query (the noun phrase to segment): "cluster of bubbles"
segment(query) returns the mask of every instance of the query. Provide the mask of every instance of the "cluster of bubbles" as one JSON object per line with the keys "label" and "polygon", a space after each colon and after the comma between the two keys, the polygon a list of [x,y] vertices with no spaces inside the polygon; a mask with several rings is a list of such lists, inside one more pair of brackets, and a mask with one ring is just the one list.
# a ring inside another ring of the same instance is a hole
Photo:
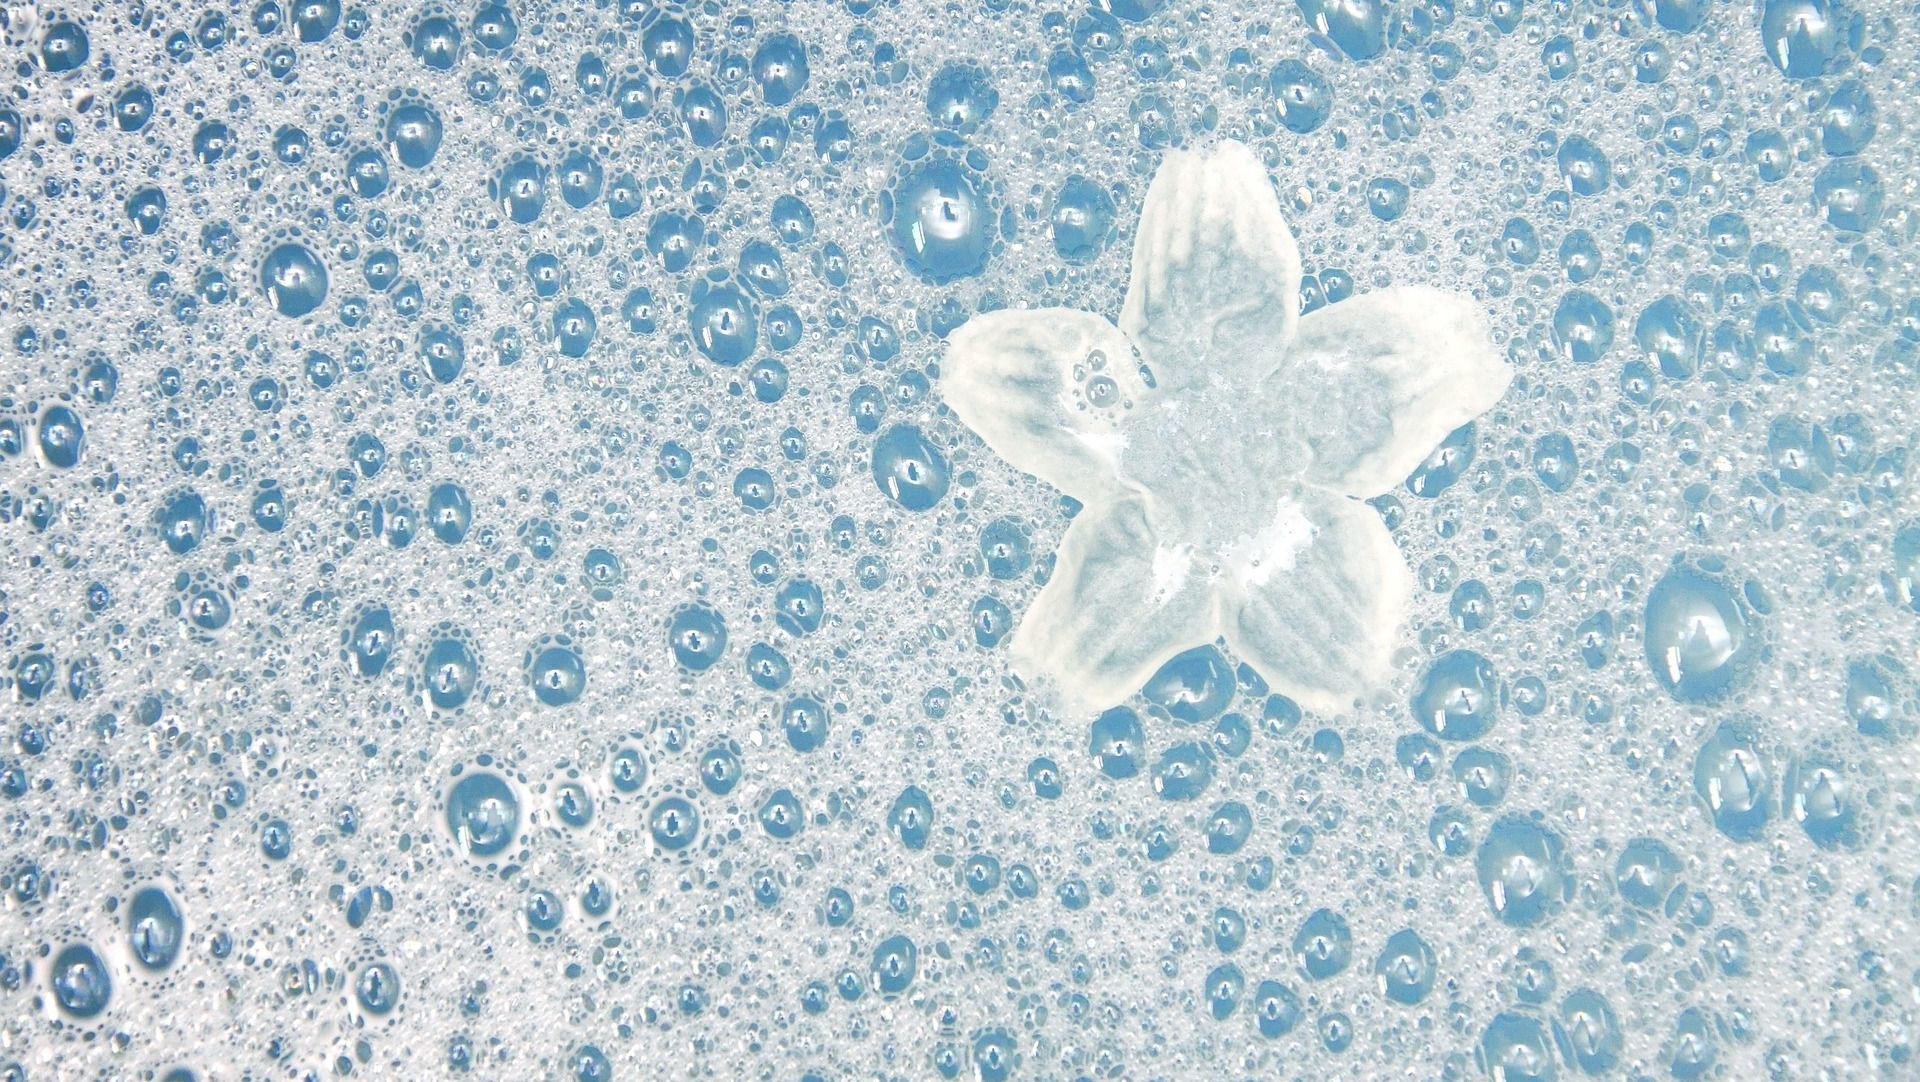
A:
{"label": "cluster of bubbles", "polygon": [[[1913,11],[1859,0],[1654,1],[1586,7],[1493,0],[1306,0],[1284,7],[1150,0],[971,4],[244,0],[234,5],[11,6],[0,21],[16,80],[0,109],[0,822],[0,1080],[531,1076],[599,1082],[697,1070],[765,1078],[1475,1077],[1900,1078],[1914,1071],[1920,901],[1912,754],[1920,717],[1920,533],[1907,410],[1920,360]],[[1474,293],[1520,376],[1500,408],[1451,434],[1379,508],[1421,584],[1393,688],[1339,717],[1308,713],[1217,644],[1193,643],[1124,704],[1079,717],[1007,665],[1004,646],[1078,506],[997,460],[939,404],[941,340],[973,314],[1011,305],[1118,310],[1134,221],[1161,151],[1235,137],[1267,159],[1304,257],[1303,312],[1402,282]]]}

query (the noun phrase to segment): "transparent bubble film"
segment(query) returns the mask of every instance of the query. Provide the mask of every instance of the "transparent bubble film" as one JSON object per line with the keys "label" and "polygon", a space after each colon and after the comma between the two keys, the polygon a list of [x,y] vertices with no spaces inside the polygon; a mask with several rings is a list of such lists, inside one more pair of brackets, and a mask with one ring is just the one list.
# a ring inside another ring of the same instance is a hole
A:
{"label": "transparent bubble film", "polygon": [[0,1082],[253,1082],[337,1079],[630,1080],[1920,1080],[1920,314],[1920,7],[1911,0],[686,0],[266,0],[44,4],[0,6],[0,428]]}

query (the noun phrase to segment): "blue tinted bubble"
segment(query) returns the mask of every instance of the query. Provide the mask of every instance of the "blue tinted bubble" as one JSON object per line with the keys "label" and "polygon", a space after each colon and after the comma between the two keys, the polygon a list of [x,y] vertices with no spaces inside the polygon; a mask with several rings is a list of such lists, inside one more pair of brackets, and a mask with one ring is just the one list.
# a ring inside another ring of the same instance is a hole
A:
{"label": "blue tinted bubble", "polygon": [[1322,908],[1311,913],[1297,932],[1292,943],[1293,952],[1307,976],[1315,980],[1325,979],[1341,972],[1350,964],[1352,955],[1352,937],[1345,918],[1329,909]]}
{"label": "blue tinted bubble", "polygon": [[1870,837],[1865,812],[1872,804],[1856,771],[1825,755],[1813,754],[1791,762],[1781,779],[1783,814],[1801,826],[1810,841],[1821,850],[1857,849]]}
{"label": "blue tinted bubble", "polygon": [[1050,55],[1047,66],[1047,79],[1052,89],[1071,103],[1082,104],[1092,99],[1095,89],[1093,72],[1080,52],[1067,48],[1060,48]]}
{"label": "blue tinted bubble", "polygon": [[389,661],[397,635],[391,612],[386,606],[372,606],[363,611],[348,629],[345,638],[346,651],[356,673],[363,677],[374,677],[384,671]]}
{"label": "blue tinted bubble", "polygon": [[1231,758],[1243,754],[1251,744],[1252,728],[1247,718],[1238,712],[1230,712],[1220,717],[1215,724],[1210,743],[1217,752]]}
{"label": "blue tinted bubble", "polygon": [[929,82],[926,98],[926,108],[929,117],[936,126],[967,134],[974,132],[992,113],[998,105],[999,97],[987,73],[977,65],[961,62],[948,62],[937,71]]}
{"label": "blue tinted bubble", "polygon": [[1635,321],[1634,338],[1642,358],[1658,367],[1664,375],[1677,380],[1688,379],[1698,370],[1705,328],[1689,304],[1676,295],[1669,294],[1644,307]]}
{"label": "blue tinted bubble", "polygon": [[1426,941],[1411,929],[1402,929],[1389,937],[1374,964],[1374,976],[1381,993],[1392,1002],[1409,1006],[1419,1004],[1434,986],[1437,962],[1434,951]]}
{"label": "blue tinted bubble", "polygon": [[585,356],[594,339],[597,329],[597,319],[591,308],[577,298],[570,298],[555,308],[553,319],[553,327],[556,344],[563,356],[577,358]]}
{"label": "blue tinted bubble", "polygon": [[1561,141],[1556,157],[1557,166],[1566,185],[1573,194],[1583,196],[1597,195],[1605,191],[1612,180],[1611,164],[1606,154],[1588,138],[1578,135],[1570,135]]}
{"label": "blue tinted bubble", "polygon": [[1569,896],[1572,885],[1564,865],[1564,843],[1558,835],[1525,816],[1509,814],[1500,818],[1490,828],[1475,855],[1475,872],[1494,915],[1504,923],[1520,928],[1540,923],[1558,911]]}
{"label": "blue tinted bubble", "polygon": [[821,914],[826,923],[832,927],[844,927],[851,921],[855,908],[853,899],[849,892],[840,887],[834,887],[829,889],[823,902]]}
{"label": "blue tinted bubble", "polygon": [[46,72],[58,74],[75,70],[83,66],[90,57],[90,42],[85,30],[78,24],[64,19],[48,24],[41,40],[40,57]]}
{"label": "blue tinted bubble", "polygon": [[[587,159],[595,172],[563,172],[563,197],[567,198],[570,204],[590,191],[604,190],[608,215],[616,221],[626,220],[642,209],[643,200],[639,184],[630,172],[619,174],[609,183],[602,183],[599,177],[597,162]],[[634,292],[646,293],[645,287],[640,287]]]}
{"label": "blue tinted bubble", "polygon": [[390,182],[390,172],[384,156],[379,150],[369,148],[357,152],[348,159],[346,174],[349,187],[357,195],[363,198],[373,198],[385,192]]}
{"label": "blue tinted bubble", "polygon": [[1063,776],[1057,764],[1051,758],[1039,757],[1030,762],[1027,769],[1027,776],[1031,787],[1036,796],[1049,800],[1056,799],[1063,793]]}
{"label": "blue tinted bubble", "polygon": [[263,487],[253,495],[253,524],[271,534],[286,528],[286,494],[274,483],[263,482]]}
{"label": "blue tinted bubble", "polygon": [[124,206],[127,216],[142,233],[150,236],[158,232],[164,222],[167,206],[165,195],[157,188],[147,187],[136,190],[128,198]]}
{"label": "blue tinted bubble", "polygon": [[548,179],[547,169],[536,159],[527,157],[515,157],[503,166],[489,182],[490,196],[509,220],[519,224],[528,224],[538,219],[545,207]]}
{"label": "blue tinted bubble", "polygon": [[1577,364],[1593,364],[1607,352],[1613,341],[1614,316],[1610,307],[1594,294],[1578,289],[1564,293],[1556,306],[1552,321],[1552,333],[1554,345],[1562,357]]}
{"label": "blue tinted bubble", "polygon": [[985,648],[991,649],[1000,645],[1012,629],[1013,619],[1010,609],[995,597],[987,596],[976,600],[972,607],[971,620],[976,643]]}
{"label": "blue tinted bubble", "polygon": [[476,43],[488,50],[497,52],[507,50],[518,38],[517,22],[508,7],[496,3],[486,3],[476,8],[472,17],[471,27]]}
{"label": "blue tinted bubble", "polygon": [[1480,738],[1492,727],[1500,695],[1498,681],[1491,664],[1478,653],[1456,649],[1435,660],[1429,667],[1412,699],[1412,710],[1415,720],[1431,734],[1445,740],[1469,741]]}
{"label": "blue tinted bubble", "polygon": [[459,57],[461,45],[460,30],[450,17],[435,15],[419,20],[407,35],[410,48],[416,58],[428,68],[443,71],[451,69]]}
{"label": "blue tinted bubble", "polygon": [[1689,1007],[1682,1011],[1676,1021],[1674,1035],[1668,1047],[1668,1068],[1673,1077],[1683,1082],[1690,1082],[1703,1077],[1714,1067],[1719,1053],[1718,1029],[1713,1018],[1699,1007]]}
{"label": "blue tinted bubble", "polygon": [[1248,925],[1243,915],[1236,910],[1223,906],[1216,909],[1208,925],[1208,937],[1215,948],[1223,953],[1231,953],[1238,950],[1244,943],[1247,937]]}
{"label": "blue tinted bubble", "polygon": [[1405,213],[1410,199],[1410,190],[1404,182],[1391,178],[1381,177],[1369,181],[1363,192],[1369,212],[1380,221],[1395,221]]}
{"label": "blue tinted bubble", "polygon": [[792,838],[805,827],[805,816],[798,800],[791,791],[783,788],[774,791],[760,806],[756,814],[761,827],[770,836],[777,839]]}
{"label": "blue tinted bubble", "polygon": [[535,697],[543,704],[550,706],[566,705],[577,700],[585,689],[587,678],[584,662],[573,650],[563,646],[549,646],[533,657],[529,670],[529,680]]}
{"label": "blue tinted bubble", "polygon": [[213,527],[213,512],[197,492],[184,490],[159,508],[159,536],[167,545],[167,549],[180,557],[197,549]]}
{"label": "blue tinted bubble", "polygon": [[[686,269],[703,244],[702,226],[699,220],[670,212],[662,212],[655,215],[648,227],[647,242],[648,250],[657,257],[665,271],[676,272]],[[714,286],[712,281],[704,280],[695,287],[694,301],[697,305]],[[719,302],[728,298],[718,298],[716,310],[724,310],[735,306]],[[720,327],[718,332],[730,334],[735,333],[732,327]],[[696,319],[694,326],[697,340],[701,321]],[[742,297],[739,304],[746,303]]]}
{"label": "blue tinted bubble", "polygon": [[318,43],[326,40],[341,21],[341,8],[338,0],[298,0],[293,6],[293,21],[298,39],[303,43]]}
{"label": "blue tinted bubble", "polygon": [[[798,312],[789,305],[776,305],[768,311],[766,319],[768,344],[775,352],[786,352],[799,344],[805,333],[805,324]],[[754,371],[777,370],[780,375],[780,384],[783,391],[787,374],[786,365],[777,361],[766,361],[756,367]],[[776,399],[777,395],[772,398],[762,398],[769,401]],[[756,383],[762,378],[755,376]]]}
{"label": "blue tinted bubble", "polygon": [[1144,758],[1144,734],[1138,714],[1126,707],[1116,707],[1100,715],[1090,726],[1089,750],[1100,770],[1110,778],[1123,779],[1137,775]]}
{"label": "blue tinted bubble", "polygon": [[1204,744],[1189,742],[1174,745],[1162,753],[1153,770],[1152,783],[1155,792],[1164,800],[1182,801],[1195,799],[1203,793],[1212,780],[1214,769],[1213,756]]}
{"label": "blue tinted bubble", "polygon": [[122,90],[113,102],[113,114],[117,126],[121,131],[130,133],[142,130],[151,119],[154,103],[152,94],[143,84],[134,83]]}
{"label": "blue tinted bubble", "polygon": [[615,751],[609,762],[609,779],[617,791],[624,793],[637,792],[646,781],[648,771],[646,759],[638,749],[631,747],[622,747]]}
{"label": "blue tinted bubble", "polygon": [[1694,755],[1693,772],[1694,789],[1716,828],[1734,841],[1755,841],[1764,837],[1771,814],[1772,787],[1770,766],[1758,747],[1758,735],[1754,727],[1743,721],[1721,721]]}
{"label": "blue tinted bubble", "polygon": [[1165,825],[1156,825],[1148,829],[1145,838],[1144,851],[1149,860],[1157,862],[1166,860],[1180,849],[1180,840]]}
{"label": "blue tinted bubble", "polygon": [[790,34],[774,34],[762,41],[754,53],[751,64],[752,77],[765,103],[772,106],[783,106],[793,101],[804,91],[809,81],[809,67],[806,49],[799,39]]}
{"label": "blue tinted bubble", "polygon": [[1448,489],[1463,476],[1475,457],[1475,427],[1471,421],[1452,431],[1421,463],[1407,478],[1405,486],[1410,493],[1423,498],[1435,498]]}
{"label": "blue tinted bubble", "polygon": [[670,796],[656,803],[649,814],[649,830],[657,845],[669,851],[679,851],[691,844],[698,834],[700,825],[699,815],[691,803],[679,796]]}
{"label": "blue tinted bubble", "polygon": [[1116,208],[1112,196],[1102,187],[1076,173],[1065,180],[1055,196],[1049,219],[1054,247],[1057,254],[1075,264],[1093,261],[1106,249],[1115,231]]}
{"label": "blue tinted bubble", "polygon": [[384,130],[387,149],[401,164],[411,169],[424,169],[435,159],[443,138],[444,128],[439,114],[426,102],[408,102],[395,108],[387,115]]}
{"label": "blue tinted bubble", "polygon": [[1455,589],[1449,600],[1449,617],[1454,626],[1464,632],[1477,631],[1487,626],[1492,620],[1493,601],[1491,594],[1485,585],[1475,578],[1462,583]]}
{"label": "blue tinted bubble", "polygon": [[705,86],[697,86],[687,90],[681,94],[679,103],[683,128],[691,142],[697,147],[710,147],[717,145],[725,136],[728,117],[725,102],[714,90]]}
{"label": "blue tinted bubble", "polygon": [[589,917],[599,917],[605,915],[610,909],[614,900],[611,888],[601,877],[595,876],[587,881],[580,892],[580,903],[583,910]]}
{"label": "blue tinted bubble", "polygon": [[873,317],[862,317],[854,329],[854,348],[869,365],[884,365],[900,355],[900,335],[886,319]]}
{"label": "blue tinted bubble", "polygon": [[1251,837],[1254,825],[1251,812],[1245,804],[1238,801],[1228,801],[1217,807],[1208,818],[1205,829],[1205,838],[1208,852],[1217,855],[1231,855],[1240,851]]}
{"label": "blue tinted bubble", "polygon": [[232,128],[220,121],[207,121],[197,128],[192,139],[192,154],[201,165],[214,165],[231,155],[235,149],[236,137]]}
{"label": "blue tinted bubble", "polygon": [[1834,88],[1817,114],[1822,148],[1830,156],[1841,156],[1857,154],[1866,149],[1874,136],[1877,125],[1877,111],[1871,95],[1863,83],[1856,79],[1849,79]]}
{"label": "blue tinted bubble", "polygon": [[1791,171],[1794,157],[1781,133],[1777,130],[1763,128],[1749,132],[1744,142],[1742,152],[1746,161],[1753,166],[1756,174],[1763,182],[1776,183],[1784,179]]}
{"label": "blue tinted bubble", "polygon": [[1794,79],[1810,79],[1839,69],[1859,47],[1862,35],[1862,19],[1845,0],[1760,0],[1757,6],[1758,26],[1763,50],[1771,62],[1784,74]]}
{"label": "blue tinted bubble", "polygon": [[689,317],[695,344],[701,353],[716,363],[728,366],[737,365],[751,356],[757,340],[758,317],[753,303],[744,291],[729,282],[716,283],[704,280],[695,287]]}
{"label": "blue tinted bubble", "polygon": [[1557,1063],[1547,1029],[1543,1022],[1532,1015],[1515,1012],[1500,1012],[1491,1019],[1482,1033],[1477,1052],[1483,1071],[1495,1082],[1551,1082],[1557,1075]]}
{"label": "blue tinted bubble", "polygon": [[809,579],[796,577],[784,584],[775,595],[776,623],[789,634],[798,637],[812,633],[820,628],[824,619],[824,599],[821,589]]}
{"label": "blue tinted bubble", "polygon": [[799,247],[814,238],[816,227],[815,218],[807,203],[797,196],[789,194],[777,197],[772,204],[771,221],[774,231],[781,241],[791,247]]}
{"label": "blue tinted bubble", "polygon": [[282,315],[298,317],[312,312],[324,302],[328,289],[328,272],[318,256],[304,245],[296,242],[286,242],[271,249],[261,263],[259,279],[262,292]]}
{"label": "blue tinted bubble", "polygon": [[742,247],[736,266],[739,280],[761,297],[777,297],[785,295],[792,287],[778,249],[764,241],[753,241]]}
{"label": "blue tinted bubble", "polygon": [[945,496],[950,480],[950,468],[946,456],[929,441],[917,425],[897,424],[887,430],[875,443],[871,460],[873,476],[882,493],[908,511],[919,512],[931,509]]}
{"label": "blue tinted bubble", "polygon": [[1739,686],[1750,673],[1759,649],[1745,609],[1727,583],[1688,567],[1678,567],[1664,575],[1649,592],[1645,611],[1644,636],[1647,660],[1657,681],[1679,701],[1695,703],[1717,702]]}
{"label": "blue tinted bubble", "polygon": [[1469,747],[1455,757],[1451,769],[1454,780],[1462,796],[1470,803],[1479,807],[1491,807],[1501,802],[1505,796],[1513,775],[1513,763],[1506,755],[1485,748]]}
{"label": "blue tinted bubble", "polygon": [[594,809],[592,799],[584,787],[574,782],[568,782],[555,787],[554,810],[556,816],[567,825],[577,827],[585,826],[591,821]]}
{"label": "blue tinted bubble", "polygon": [[978,273],[986,264],[993,237],[993,212],[974,175],[957,161],[934,156],[911,165],[900,174],[891,190],[889,211],[890,235],[909,270],[938,284]]}
{"label": "blue tinted bubble", "polygon": [[445,817],[449,829],[458,844],[472,856],[487,857],[501,853],[515,841],[519,823],[518,799],[504,780],[494,773],[470,772],[452,787],[446,801]]}
{"label": "blue tinted bubble", "polygon": [[426,508],[426,517],[429,527],[438,539],[447,544],[458,544],[464,540],[471,525],[472,515],[471,503],[464,489],[456,483],[444,482],[431,489]]}
{"label": "blue tinted bubble", "polygon": [[528,926],[537,931],[551,931],[559,927],[564,918],[565,912],[564,905],[556,894],[547,890],[536,890],[529,897],[524,909]]}
{"label": "blue tinted bubble", "polygon": [[85,430],[79,415],[65,405],[51,405],[41,412],[38,424],[38,445],[43,459],[50,466],[61,469],[72,468],[78,464],[85,448]]}
{"label": "blue tinted bubble", "polygon": [[904,935],[896,935],[885,940],[875,947],[869,969],[869,981],[875,991],[889,999],[905,991],[916,977],[918,952],[914,943]]}
{"label": "blue tinted bubble", "polygon": [[720,744],[708,749],[702,754],[699,765],[699,773],[703,786],[716,795],[726,795],[738,784],[744,768],[738,752],[731,744]]}
{"label": "blue tinted bubble", "polygon": [[621,319],[629,331],[637,335],[651,334],[656,328],[656,322],[653,293],[645,287],[636,287],[626,294],[621,306]]}
{"label": "blue tinted bubble", "polygon": [[1210,719],[1219,714],[1231,699],[1235,688],[1234,676],[1224,657],[1216,647],[1206,644],[1183,652],[1165,662],[1145,684],[1142,694],[1148,701],[1165,710],[1178,722],[1189,724]]}
{"label": "blue tinted bubble", "polygon": [[1624,1046],[1624,1036],[1617,1017],[1605,997],[1592,989],[1582,988],[1570,992],[1562,1001],[1553,1023],[1554,1038],[1566,1060],[1586,1074],[1599,1075],[1610,1071],[1618,1062]]}
{"label": "blue tinted bubble", "polygon": [[1262,980],[1256,988],[1253,1003],[1257,1029],[1264,1038],[1273,1039],[1285,1036],[1297,1026],[1304,1016],[1304,1008],[1298,996],[1292,989],[1276,980]]}
{"label": "blue tinted bubble", "polygon": [[480,678],[480,662],[464,639],[441,639],[427,649],[423,675],[426,682],[426,698],[441,710],[454,710],[467,702]]}
{"label": "blue tinted bubble", "polygon": [[428,326],[420,335],[420,359],[426,360],[426,373],[438,384],[451,384],[467,367],[467,342],[447,326]]}
{"label": "blue tinted bubble", "polygon": [[394,969],[386,962],[376,962],[368,965],[363,969],[355,983],[355,996],[362,1008],[371,1015],[381,1016],[391,1013],[399,1003],[400,984]]}
{"label": "blue tinted bubble", "polygon": [[1224,1020],[1232,1015],[1239,1005],[1245,984],[1243,975],[1238,966],[1228,962],[1214,967],[1205,977],[1202,990],[1208,1004],[1210,1014],[1217,1021]]}
{"label": "blue tinted bubble", "polygon": [[811,696],[800,696],[788,700],[782,710],[782,729],[790,746],[796,751],[804,753],[818,749],[826,740],[830,727],[830,713],[823,701]]}
{"label": "blue tinted bubble", "polygon": [[1297,134],[1311,133],[1322,126],[1330,116],[1333,100],[1333,90],[1329,81],[1297,60],[1280,61],[1269,73],[1266,86],[1276,115],[1283,127]]}
{"label": "blue tinted bubble", "polygon": [[1630,904],[1643,909],[1653,910],[1662,906],[1676,885],[1682,865],[1676,855],[1663,843],[1654,838],[1634,838],[1623,846],[1615,862],[1614,883],[1622,898]]}
{"label": "blue tinted bubble", "polygon": [[1871,166],[1855,158],[1840,158],[1828,164],[1816,175],[1813,186],[1813,207],[1823,220],[1843,234],[1865,233],[1878,224],[1885,206],[1885,187],[1878,174]]}
{"label": "blue tinted bubble", "polygon": [[917,850],[924,848],[931,834],[934,818],[934,811],[928,794],[916,786],[910,785],[903,789],[890,806],[887,819],[889,829],[908,849]]}
{"label": "blue tinted bubble", "polygon": [[643,49],[653,70],[660,75],[671,78],[684,74],[690,64],[695,42],[693,30],[685,20],[677,16],[669,15],[653,20],[645,31],[642,40]]}
{"label": "blue tinted bubble", "polygon": [[747,657],[747,668],[750,679],[763,690],[776,691],[786,686],[792,675],[791,666],[784,654],[769,644],[756,643],[749,649]]}
{"label": "blue tinted bubble", "polygon": [[566,1064],[574,1082],[612,1082],[614,1076],[611,1061],[599,1048],[591,1044],[583,1044],[567,1056]]}
{"label": "blue tinted bubble", "polygon": [[49,981],[56,1001],[64,1012],[77,1019],[91,1019],[104,1011],[112,995],[112,983],[107,966],[93,948],[85,944],[72,944],[63,948],[54,956],[49,971]]}
{"label": "blue tinted bubble", "polygon": [[162,888],[149,886],[138,890],[130,901],[127,914],[129,945],[136,961],[147,969],[160,970],[167,968],[177,958],[184,939],[184,921],[180,911],[170,895]]}
{"label": "blue tinted bubble", "polygon": [[684,606],[674,613],[668,627],[668,643],[677,664],[693,672],[705,671],[716,663],[724,652],[727,634],[724,620],[718,611],[704,604]]}
{"label": "blue tinted bubble", "polygon": [[1570,439],[1562,433],[1548,433],[1538,438],[1532,451],[1532,463],[1535,474],[1546,487],[1555,492],[1565,492],[1577,477],[1579,465],[1577,454]]}

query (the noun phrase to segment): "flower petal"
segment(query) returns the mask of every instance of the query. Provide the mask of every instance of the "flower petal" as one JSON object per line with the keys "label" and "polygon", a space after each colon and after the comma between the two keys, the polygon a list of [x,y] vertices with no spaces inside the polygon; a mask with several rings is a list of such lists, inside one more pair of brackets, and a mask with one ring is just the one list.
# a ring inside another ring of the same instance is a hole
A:
{"label": "flower petal", "polygon": [[1088,506],[1070,527],[1058,551],[1053,577],[1033,602],[1015,632],[1012,644],[1015,663],[1022,672],[1054,675],[1073,710],[1097,710],[1120,703],[1136,691],[1170,656],[1214,636],[1217,584],[1208,578],[1208,569],[1187,550],[1177,548],[1154,526],[1149,503],[1131,496],[1105,506]]}
{"label": "flower petal", "polygon": [[965,425],[979,435],[999,457],[1086,503],[1117,488],[1114,460],[1121,442],[1116,430],[1120,418],[1148,392],[1131,345],[1113,324],[1094,314],[1067,309],[999,310],[975,317],[950,334],[940,382],[943,399]]}
{"label": "flower petal", "polygon": [[1369,497],[1386,491],[1405,479],[1451,431],[1479,416],[1501,398],[1513,372],[1492,343],[1485,318],[1471,298],[1424,287],[1401,287],[1355,296],[1304,316],[1285,365],[1268,380],[1265,396],[1271,410],[1287,412],[1299,419],[1293,427],[1314,455],[1306,475],[1309,481],[1354,496]]}
{"label": "flower petal", "polygon": [[1228,141],[1210,155],[1172,151],[1164,158],[1149,188],[1135,240],[1131,277],[1119,326],[1138,344],[1160,383],[1171,386],[1209,379],[1224,365],[1249,366],[1257,376],[1278,363],[1293,332],[1299,305],[1300,263],[1298,251],[1264,167],[1245,145]]}
{"label": "flower petal", "polygon": [[1238,572],[1235,595],[1223,600],[1223,630],[1228,643],[1276,688],[1309,709],[1328,714],[1349,707],[1381,682],[1412,591],[1412,575],[1392,538],[1375,510],[1358,500],[1310,488],[1299,495],[1313,531],[1310,540],[1292,550],[1284,561],[1266,560],[1257,568]]}

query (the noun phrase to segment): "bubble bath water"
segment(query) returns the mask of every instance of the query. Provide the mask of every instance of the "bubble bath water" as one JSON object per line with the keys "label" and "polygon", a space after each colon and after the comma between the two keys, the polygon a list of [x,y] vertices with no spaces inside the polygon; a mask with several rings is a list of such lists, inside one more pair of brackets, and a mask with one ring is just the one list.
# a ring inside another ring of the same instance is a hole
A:
{"label": "bubble bath water", "polygon": [[0,12],[13,78],[0,117],[0,1080],[483,1079],[1914,1079],[1920,977],[1915,731],[1920,729],[1920,503],[1910,461],[1920,357],[1920,10],[1886,0],[1304,0],[1286,5],[1168,0],[240,3],[16,5]]}

